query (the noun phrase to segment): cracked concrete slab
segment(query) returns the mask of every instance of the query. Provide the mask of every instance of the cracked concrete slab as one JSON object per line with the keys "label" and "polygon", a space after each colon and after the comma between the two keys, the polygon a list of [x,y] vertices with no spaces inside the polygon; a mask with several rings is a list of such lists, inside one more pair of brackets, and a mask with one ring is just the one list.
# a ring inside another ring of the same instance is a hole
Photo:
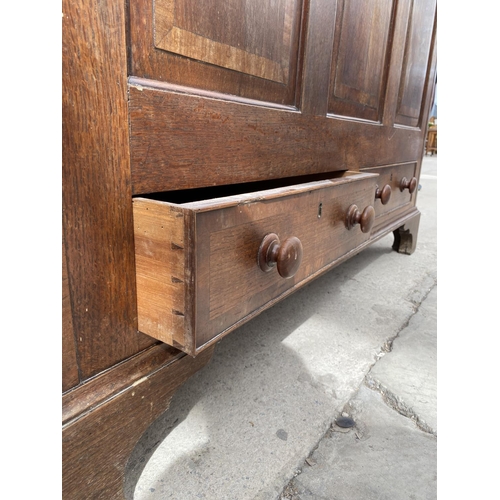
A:
{"label": "cracked concrete slab", "polygon": [[281,500],[345,500],[356,498],[367,500],[393,499],[434,500],[437,496],[437,358],[437,286],[433,286],[422,299],[415,312],[390,344],[391,350],[373,365],[358,393],[344,408],[344,414],[353,418],[356,424],[353,429],[344,429],[334,425],[320,442],[317,448],[302,466],[301,471],[287,486],[282,495]]}
{"label": "cracked concrete slab", "polygon": [[379,393],[362,386],[356,396],[349,404],[357,426],[346,432],[329,431],[310,458],[311,467],[306,461],[301,473],[288,486],[287,496],[281,497],[293,500],[392,500],[396,499],[421,500],[434,500],[437,496],[437,456],[436,437],[417,428],[413,421],[403,416],[386,405]]}
{"label": "cracked concrete slab", "polygon": [[392,351],[377,362],[366,377],[367,385],[381,392],[387,403],[402,414],[414,419],[422,429],[437,435],[437,285],[431,289],[427,298],[422,303],[415,315],[411,318],[407,327],[402,330],[392,343]]}

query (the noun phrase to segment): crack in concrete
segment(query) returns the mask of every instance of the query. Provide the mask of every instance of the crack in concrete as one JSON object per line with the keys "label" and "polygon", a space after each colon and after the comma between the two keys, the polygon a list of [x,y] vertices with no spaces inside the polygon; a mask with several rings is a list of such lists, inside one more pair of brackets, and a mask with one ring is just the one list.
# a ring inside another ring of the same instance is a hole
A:
{"label": "crack in concrete", "polygon": [[[413,420],[418,428],[423,431],[437,437],[437,432],[430,427],[425,421],[416,414],[412,408],[407,406],[402,399],[390,391],[378,381],[370,377],[370,373],[377,362],[382,356],[391,352],[394,340],[399,337],[400,333],[407,328],[411,320],[419,310],[422,304],[427,298],[430,293],[437,285],[437,281],[435,277],[427,275],[426,279],[431,278],[433,282],[432,286],[428,288],[419,301],[410,300],[414,305],[414,310],[408,317],[394,336],[386,340],[376,357],[375,361],[370,367],[358,388],[354,392],[348,402],[344,405],[343,410],[340,414],[353,415],[355,411],[350,402],[355,399],[360,390],[363,385],[381,394],[383,400],[388,406],[402,415]],[[343,429],[336,426],[335,421],[335,416],[328,429],[311,450],[307,457],[304,461],[302,467],[295,471],[293,476],[283,489],[277,500],[300,500],[294,479],[301,473],[308,460],[316,451],[323,440],[331,436],[333,432],[349,432],[354,429],[356,433],[357,426],[351,429]]]}
{"label": "crack in concrete", "polygon": [[[382,384],[376,379],[369,374],[381,356],[378,356],[376,361],[370,368],[362,383],[372,390],[380,393],[384,402],[391,408],[404,416],[413,420],[419,429],[425,432],[437,437],[437,432],[433,429],[410,407],[399,397]],[[437,285],[437,280],[433,278],[434,283],[422,297],[420,301],[416,303],[414,311],[408,318],[396,334],[396,335],[386,341],[382,348],[382,352],[388,353],[392,351],[393,342],[408,326],[411,320],[420,309],[421,305],[427,298],[430,293]]]}
{"label": "crack in concrete", "polygon": [[388,406],[402,415],[413,420],[418,428],[423,431],[437,437],[437,432],[433,429],[410,407],[400,398],[377,380],[372,378],[367,375],[364,382],[367,387],[381,394],[383,400]]}
{"label": "crack in concrete", "polygon": [[432,279],[433,285],[429,288],[427,290],[418,302],[410,299],[408,300],[413,303],[414,307],[413,312],[409,315],[407,319],[402,325],[395,335],[386,340],[378,354],[375,363],[371,366],[369,372],[373,368],[374,364],[381,358],[380,354],[384,355],[385,354],[391,352],[394,340],[399,337],[400,333],[407,328],[411,320],[419,310],[422,304],[427,298],[430,293],[437,285],[437,281],[435,277],[427,276]]}

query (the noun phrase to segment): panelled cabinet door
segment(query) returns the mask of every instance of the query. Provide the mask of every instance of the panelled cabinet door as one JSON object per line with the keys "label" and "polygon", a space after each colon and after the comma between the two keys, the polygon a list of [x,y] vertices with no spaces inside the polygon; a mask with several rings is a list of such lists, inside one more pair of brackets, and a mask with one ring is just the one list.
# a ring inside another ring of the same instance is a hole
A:
{"label": "panelled cabinet door", "polygon": [[133,192],[139,194],[220,184],[230,184],[370,167],[417,159],[421,153],[423,136],[421,127],[432,80],[436,0],[207,0],[200,2],[183,0],[131,0],[130,5],[130,73],[131,160]]}

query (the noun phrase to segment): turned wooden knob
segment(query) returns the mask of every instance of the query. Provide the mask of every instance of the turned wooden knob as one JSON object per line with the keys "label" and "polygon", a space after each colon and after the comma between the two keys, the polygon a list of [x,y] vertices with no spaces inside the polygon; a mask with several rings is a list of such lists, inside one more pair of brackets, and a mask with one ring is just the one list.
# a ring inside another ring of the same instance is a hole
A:
{"label": "turned wooden knob", "polygon": [[270,233],[264,237],[259,248],[258,255],[258,264],[262,271],[269,272],[276,266],[280,276],[284,278],[290,278],[294,276],[300,267],[303,253],[303,249],[301,241],[296,237],[290,237],[286,239],[281,243],[278,237],[275,233]]}
{"label": "turned wooden knob", "polygon": [[374,223],[375,219],[375,211],[373,207],[369,205],[361,212],[356,205],[352,204],[349,208],[346,215],[346,225],[348,230],[352,229],[356,224],[360,224],[360,228],[363,233],[368,233],[371,229]]}
{"label": "turned wooden knob", "polygon": [[380,198],[382,204],[385,205],[389,202],[392,192],[391,185],[387,184],[381,189],[377,186],[376,192],[375,194],[375,198]]}
{"label": "turned wooden knob", "polygon": [[404,176],[401,180],[400,185],[400,190],[403,191],[408,188],[410,194],[411,194],[416,190],[418,182],[416,178],[417,177],[412,177],[410,181],[405,177]]}

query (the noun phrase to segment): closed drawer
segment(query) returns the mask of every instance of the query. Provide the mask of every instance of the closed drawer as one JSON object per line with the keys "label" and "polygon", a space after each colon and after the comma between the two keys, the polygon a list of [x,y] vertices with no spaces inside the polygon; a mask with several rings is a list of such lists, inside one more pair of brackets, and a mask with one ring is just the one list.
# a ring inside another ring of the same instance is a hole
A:
{"label": "closed drawer", "polygon": [[274,303],[334,264],[338,259],[367,241],[375,216],[373,205],[378,175],[345,171],[336,178],[217,198],[173,203],[166,194],[133,199],[139,330],[166,343],[193,355]]}
{"label": "closed drawer", "polygon": [[[380,197],[376,199],[374,207],[376,212],[377,217],[384,215],[394,210],[402,208],[406,205],[411,206],[412,198],[418,187],[418,181],[416,177],[416,163],[406,163],[404,164],[392,165],[365,169],[361,170],[364,172],[375,173],[379,175],[377,183]],[[383,203],[387,192],[390,192],[390,197],[387,203]],[[385,188],[386,192],[382,193]]]}

